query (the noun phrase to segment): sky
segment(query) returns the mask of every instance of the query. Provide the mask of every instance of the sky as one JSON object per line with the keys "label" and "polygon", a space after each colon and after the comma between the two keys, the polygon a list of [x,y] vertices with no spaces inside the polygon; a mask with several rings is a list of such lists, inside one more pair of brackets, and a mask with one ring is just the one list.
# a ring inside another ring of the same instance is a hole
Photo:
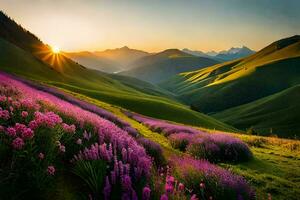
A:
{"label": "sky", "polygon": [[24,27],[35,34],[44,42],[53,46],[57,46],[64,51],[101,50],[126,46],[151,52],[156,52],[170,48],[187,48],[195,50],[209,51],[213,50],[218,51],[244,45],[257,51],[276,40],[294,35],[300,34],[300,0],[196,0],[153,0],[149,1],[139,0],[104,0],[0,0],[0,9]]}

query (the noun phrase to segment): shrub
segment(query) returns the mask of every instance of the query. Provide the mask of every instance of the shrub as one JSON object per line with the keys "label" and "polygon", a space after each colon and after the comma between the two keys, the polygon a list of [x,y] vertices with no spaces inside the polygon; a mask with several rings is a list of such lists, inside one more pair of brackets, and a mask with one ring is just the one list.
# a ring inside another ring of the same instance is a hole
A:
{"label": "shrub", "polygon": [[161,166],[166,164],[166,160],[164,156],[163,157],[163,152],[161,146],[157,143],[148,139],[144,138],[138,138],[137,141],[140,144],[144,147],[148,155],[149,155],[153,158],[156,165],[157,166]]}
{"label": "shrub", "polygon": [[210,196],[213,199],[240,199],[249,200],[255,198],[255,193],[253,189],[249,186],[245,179],[240,176],[235,175],[228,171],[210,163],[204,160],[196,160],[189,157],[172,157],[170,161],[172,166],[174,175],[187,187],[192,190],[201,199],[209,199]]}
{"label": "shrub", "polygon": [[182,151],[185,151],[188,145],[192,139],[193,137],[193,135],[184,133],[180,133],[176,134],[172,134],[168,137],[173,148],[178,149]]}
{"label": "shrub", "polygon": [[236,162],[248,160],[252,158],[252,154],[250,150],[246,144],[239,139],[233,137],[229,135],[223,134],[210,134],[206,132],[195,129],[191,127],[181,125],[173,124],[169,122],[140,115],[126,112],[127,115],[142,123],[153,131],[156,131],[168,137],[173,147],[178,149],[182,151],[186,151],[195,157],[202,159],[207,159],[214,162],[218,162],[220,161],[225,162],[229,161]]}

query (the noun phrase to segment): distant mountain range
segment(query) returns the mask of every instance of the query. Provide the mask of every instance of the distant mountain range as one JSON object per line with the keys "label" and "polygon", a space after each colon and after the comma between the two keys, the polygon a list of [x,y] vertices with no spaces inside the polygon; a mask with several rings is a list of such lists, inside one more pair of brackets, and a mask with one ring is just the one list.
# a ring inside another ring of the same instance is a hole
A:
{"label": "distant mountain range", "polygon": [[213,51],[207,52],[206,53],[201,51],[195,51],[185,48],[186,49],[182,49],[182,51],[190,54],[196,56],[202,57],[206,57],[220,61],[228,61],[237,59],[251,55],[255,53],[256,52],[252,50],[245,46],[241,46],[243,47],[233,47],[228,50],[226,50],[218,52]]}
{"label": "distant mountain range", "polygon": [[[273,43],[254,54],[240,59],[219,64],[195,71],[191,72],[182,73],[159,85],[175,93],[195,110],[209,114],[222,121],[230,124],[238,128],[246,129],[250,127],[261,134],[275,134],[283,136],[293,137],[300,132],[300,103],[299,99],[300,87],[300,36],[295,36],[283,39]],[[236,54],[236,49],[231,49],[231,54]]]}
{"label": "distant mountain range", "polygon": [[152,83],[158,83],[167,79],[179,73],[199,69],[219,63],[219,62],[213,59],[205,57],[200,57],[189,54],[184,52],[177,49],[169,49],[159,53],[143,57],[138,60],[132,64],[132,69],[125,71],[119,73],[123,75],[135,77]]}
{"label": "distant mountain range", "polygon": [[112,49],[108,49],[104,51],[88,52],[90,51],[78,52],[65,52],[65,55],[71,58],[82,65],[89,67],[89,68],[99,70],[105,72],[112,73],[116,72],[130,69],[132,63],[140,58],[151,54],[148,53],[143,51],[127,48],[129,47],[125,46],[121,48]]}
{"label": "distant mountain range", "polygon": [[[134,68],[139,67],[142,63],[143,58],[146,57],[145,60],[150,60],[154,57],[154,62],[156,62],[156,56],[152,57],[150,55],[159,55],[164,51],[157,53],[149,53],[144,51],[133,49],[126,46],[120,48],[112,49],[108,49],[104,51],[88,52],[90,51],[74,52],[64,52],[64,54],[80,64],[92,69],[100,70],[101,71],[110,73],[114,73],[122,71],[128,71]],[[178,50],[178,48],[176,53],[181,57],[183,56],[188,57],[194,56],[208,58],[220,62],[237,59],[243,57],[253,54],[255,52],[244,46],[241,48],[232,48],[227,51],[222,51],[218,53],[214,52],[215,51],[205,53],[200,51],[193,51],[188,49]],[[181,72],[190,70],[191,69],[182,70],[174,69],[173,72]],[[136,77],[135,73],[131,72],[127,75],[132,75]],[[199,67],[202,67],[202,64],[200,63]],[[169,52],[169,49],[165,50],[165,51]],[[187,67],[186,65],[181,67]],[[193,70],[198,68],[192,68]],[[190,63],[193,65],[195,63]]]}

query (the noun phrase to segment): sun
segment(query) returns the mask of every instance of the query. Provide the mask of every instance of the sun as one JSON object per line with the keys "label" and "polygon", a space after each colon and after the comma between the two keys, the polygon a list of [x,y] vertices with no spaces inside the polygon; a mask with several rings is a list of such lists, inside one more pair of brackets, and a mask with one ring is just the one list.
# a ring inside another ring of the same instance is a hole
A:
{"label": "sun", "polygon": [[52,52],[55,54],[59,54],[60,52],[60,48],[56,46],[52,46]]}

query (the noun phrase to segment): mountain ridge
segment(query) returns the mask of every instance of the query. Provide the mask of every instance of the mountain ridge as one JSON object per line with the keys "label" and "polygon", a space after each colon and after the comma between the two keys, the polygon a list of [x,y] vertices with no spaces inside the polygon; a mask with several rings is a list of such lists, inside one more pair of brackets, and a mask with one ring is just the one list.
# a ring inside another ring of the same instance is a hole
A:
{"label": "mountain ridge", "polygon": [[183,52],[178,49],[168,49],[161,52],[141,58],[134,63],[132,69],[126,71],[120,72],[120,74],[134,77],[142,79],[152,83],[158,83],[164,80],[184,71],[190,71],[212,65],[218,63],[218,61],[209,58],[193,56],[193,55]]}

